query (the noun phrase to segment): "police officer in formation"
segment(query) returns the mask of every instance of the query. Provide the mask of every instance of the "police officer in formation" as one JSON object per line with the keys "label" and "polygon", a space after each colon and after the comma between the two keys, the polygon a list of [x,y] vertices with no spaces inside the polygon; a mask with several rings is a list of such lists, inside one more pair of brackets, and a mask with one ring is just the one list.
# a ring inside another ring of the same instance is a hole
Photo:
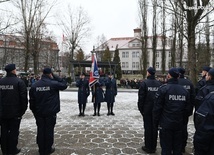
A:
{"label": "police officer in formation", "polygon": [[5,71],[7,72],[6,77],[5,77],[0,80],[1,98],[1,105],[0,105],[2,109],[1,122],[1,148],[3,155],[7,155],[10,154],[14,155],[19,153],[22,150],[17,148],[19,132],[21,120],[27,108],[28,102],[27,93],[27,89],[25,83],[21,79],[16,76],[16,69],[15,64],[9,64],[5,66]]}
{"label": "police officer in formation", "polygon": [[189,92],[182,86],[178,84],[178,82],[179,72],[177,68],[171,68],[168,72],[167,78],[168,80],[166,84],[164,84],[159,88],[157,93],[153,110],[154,121],[154,125],[159,128],[160,132],[160,144],[162,149],[161,154],[164,155],[182,155],[182,132],[183,128],[184,114],[189,114],[191,110],[190,97]]}
{"label": "police officer in formation", "polygon": [[105,95],[105,100],[107,103],[107,107],[108,113],[107,112],[108,117],[109,115],[113,115],[113,116],[115,115],[113,111],[114,104],[116,95],[117,95],[117,86],[116,81],[113,77],[112,73],[110,71],[108,74],[108,78],[105,83],[106,88]]}
{"label": "police officer in formation", "polygon": [[196,130],[194,136],[193,142],[194,146],[194,155],[213,155],[214,153],[214,111],[214,91],[213,91],[209,93],[204,99],[201,106],[200,106],[196,112],[195,116]]}
{"label": "police officer in formation", "polygon": [[85,78],[85,73],[81,73],[80,78],[76,83],[76,85],[78,88],[78,96],[79,112],[79,116],[85,116],[85,111],[87,100],[87,99],[90,94],[89,82],[88,79]]}
{"label": "police officer in formation", "polygon": [[94,112],[93,116],[100,116],[101,101],[102,102],[104,102],[104,91],[102,87],[104,86],[104,84],[100,78],[97,83],[93,86],[91,87],[92,93],[92,100],[94,107]]}
{"label": "police officer in formation", "polygon": [[191,81],[184,77],[185,71],[185,69],[181,67],[179,67],[178,70],[180,74],[178,81],[178,84],[182,85],[185,88],[189,91],[190,97],[190,101],[191,105],[189,113],[184,113],[183,131],[183,137],[182,150],[183,154],[185,152],[185,148],[187,143],[188,135],[188,126],[189,116],[193,115],[192,114],[193,108],[195,101],[195,89],[193,83]]}
{"label": "police officer in formation", "polygon": [[198,82],[196,86],[196,95],[200,89],[206,84],[206,75],[211,68],[212,67],[206,66],[205,65],[202,69],[201,76],[202,74],[202,77]]}
{"label": "police officer in formation", "polygon": [[43,70],[43,74],[41,80],[38,81],[32,85],[29,94],[30,98],[29,103],[30,101],[30,108],[32,111],[36,120],[37,130],[37,142],[39,149],[39,151],[40,155],[47,155],[52,153],[56,150],[53,146],[54,140],[54,129],[56,122],[57,114],[60,110],[60,104],[59,91],[61,90],[65,90],[67,87],[67,82],[63,79],[60,78],[53,74],[51,68],[46,68]]}
{"label": "police officer in formation", "polygon": [[157,141],[157,136],[158,132],[157,128],[154,127],[153,123],[153,119],[152,110],[154,105],[155,95],[161,85],[161,82],[156,80],[155,78],[155,74],[156,70],[152,67],[149,67],[147,70],[147,79],[142,82],[139,89],[138,94],[138,108],[143,117],[144,127],[144,136],[145,146],[142,146],[142,150],[143,150],[148,153],[153,153],[156,151]]}
{"label": "police officer in formation", "polygon": [[[195,111],[197,111],[199,107],[200,107],[205,96],[211,92],[214,91],[214,69],[210,69],[207,73],[205,78],[206,82],[206,83],[198,92],[195,98]],[[197,125],[196,123],[195,125]],[[195,121],[195,118],[194,119]]]}

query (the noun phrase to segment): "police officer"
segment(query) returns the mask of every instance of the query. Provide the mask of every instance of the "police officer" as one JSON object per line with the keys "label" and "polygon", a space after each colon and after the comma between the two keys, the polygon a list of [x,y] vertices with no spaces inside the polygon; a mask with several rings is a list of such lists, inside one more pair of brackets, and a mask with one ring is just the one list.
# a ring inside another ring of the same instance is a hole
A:
{"label": "police officer", "polygon": [[205,79],[206,75],[211,68],[212,67],[206,66],[204,66],[202,70],[202,74],[201,72],[202,77],[198,82],[196,85],[196,95],[200,89],[206,84],[206,77]]}
{"label": "police officer", "polygon": [[101,101],[102,102],[104,102],[104,92],[103,88],[102,88],[104,84],[103,84],[101,80],[99,79],[97,83],[93,86],[91,87],[92,89],[92,100],[94,107],[94,112],[93,116],[100,116]]}
{"label": "police officer", "polygon": [[139,89],[138,94],[138,108],[143,117],[144,125],[144,136],[145,146],[142,146],[142,150],[143,150],[148,153],[153,153],[156,151],[157,141],[157,128],[154,128],[153,123],[152,109],[153,109],[155,97],[155,94],[160,86],[161,86],[161,82],[157,81],[155,78],[155,74],[156,70],[152,67],[149,67],[147,70],[147,79],[142,82]]}
{"label": "police officer", "polygon": [[79,116],[85,116],[85,110],[88,96],[90,95],[89,81],[85,78],[85,73],[83,73],[80,75],[80,79],[76,82],[76,86],[79,88],[78,91],[78,95],[79,111]]}
{"label": "police officer", "polygon": [[17,148],[19,132],[21,120],[27,108],[28,101],[27,94],[27,89],[25,83],[21,79],[16,76],[16,69],[15,64],[7,64],[9,65],[5,66],[5,70],[7,73],[6,77],[5,77],[0,80],[1,98],[2,113],[1,134],[1,149],[4,155],[5,154],[18,154],[21,150]]}
{"label": "police officer", "polygon": [[[195,113],[201,105],[203,100],[206,95],[213,91],[214,91],[214,69],[210,69],[206,75],[205,80],[206,80],[206,84],[199,90],[195,98]],[[195,116],[194,119],[195,121]],[[196,123],[195,125],[197,125]]]}
{"label": "police officer", "polygon": [[164,155],[170,155],[172,154],[177,155],[181,155],[182,153],[182,131],[183,127],[184,115],[185,113],[189,113],[190,109],[190,101],[189,92],[182,86],[178,84],[178,82],[179,72],[177,68],[171,68],[168,73],[167,78],[168,79],[167,83],[161,86],[156,94],[156,98],[153,110],[154,122],[155,126],[159,125],[160,133],[160,143],[162,150],[161,154]]}
{"label": "police officer", "polygon": [[115,115],[113,111],[114,104],[116,95],[117,95],[117,86],[116,81],[113,77],[112,73],[110,71],[108,74],[108,78],[105,83],[106,88],[105,95],[105,100],[107,103],[107,107],[108,111],[107,115],[110,116],[108,115],[113,115],[113,116]]}
{"label": "police officer", "polygon": [[67,87],[67,82],[53,74],[52,73],[51,68],[46,68],[43,70],[43,74],[41,80],[37,81],[36,83],[32,85],[29,93],[30,97],[30,108],[32,111],[36,120],[37,130],[37,142],[39,149],[39,151],[40,155],[47,155],[52,153],[56,150],[52,146],[54,142],[54,129],[56,122],[56,115],[60,110],[60,105],[59,90],[65,90]]}
{"label": "police officer", "polygon": [[194,155],[213,155],[214,153],[214,139],[213,141],[214,133],[214,91],[212,92],[210,92],[204,99],[202,104],[198,109],[196,112],[195,121],[197,125],[195,133],[193,138],[194,150]]}
{"label": "police officer", "polygon": [[195,102],[195,89],[193,83],[191,81],[184,77],[185,71],[185,69],[181,67],[179,67],[178,70],[180,74],[178,81],[178,84],[182,85],[182,86],[188,90],[190,94],[190,98],[191,108],[189,112],[191,113],[186,113],[184,114],[185,118],[184,116],[183,135],[183,139],[182,150],[183,154],[185,152],[185,148],[187,143],[188,135],[188,131],[187,127],[189,119],[189,116],[193,115],[192,114],[193,107]]}

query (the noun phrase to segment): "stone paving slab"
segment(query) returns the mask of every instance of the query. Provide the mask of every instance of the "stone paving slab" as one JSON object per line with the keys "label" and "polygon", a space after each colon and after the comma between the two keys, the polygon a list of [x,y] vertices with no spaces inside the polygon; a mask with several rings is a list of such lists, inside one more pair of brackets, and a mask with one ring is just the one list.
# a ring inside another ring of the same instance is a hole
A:
{"label": "stone paving slab", "polygon": [[[55,146],[56,150],[52,155],[124,155],[128,154],[137,155],[146,155],[146,153],[140,149],[143,144],[143,121],[142,117],[137,108],[137,92],[122,92],[117,94],[114,111],[116,116],[107,116],[107,107],[105,101],[101,106],[101,116],[92,116],[93,112],[93,105],[91,102],[87,103],[86,112],[86,117],[79,117],[78,115],[77,92],[66,91],[60,93],[61,97],[61,111],[57,117],[57,123],[55,129]],[[28,109],[21,123],[19,143],[19,147],[22,148],[20,155],[39,155],[37,146],[36,141],[36,127],[35,120],[30,110]],[[192,150],[192,138],[194,130],[192,120],[191,120],[189,124],[189,136],[186,155],[190,154]],[[159,139],[157,151],[152,155],[160,155],[161,150],[159,144]],[[91,96],[88,97],[91,99]]]}

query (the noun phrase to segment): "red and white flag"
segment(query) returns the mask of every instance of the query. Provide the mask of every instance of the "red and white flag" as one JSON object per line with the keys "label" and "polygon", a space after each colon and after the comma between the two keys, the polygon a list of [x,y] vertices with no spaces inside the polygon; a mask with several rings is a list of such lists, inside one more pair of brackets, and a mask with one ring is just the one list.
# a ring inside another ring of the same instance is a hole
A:
{"label": "red and white flag", "polygon": [[92,55],[92,62],[90,74],[89,82],[89,86],[91,87],[98,82],[100,76],[99,75],[98,67],[97,62],[96,55],[94,52]]}

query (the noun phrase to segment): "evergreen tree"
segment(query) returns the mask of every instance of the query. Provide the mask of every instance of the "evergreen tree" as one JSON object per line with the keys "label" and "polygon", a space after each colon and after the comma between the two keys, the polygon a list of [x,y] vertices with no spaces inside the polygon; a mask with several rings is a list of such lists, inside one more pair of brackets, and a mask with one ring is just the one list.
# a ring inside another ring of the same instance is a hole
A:
{"label": "evergreen tree", "polygon": [[117,63],[117,65],[115,69],[116,80],[117,78],[118,80],[122,78],[121,64],[119,55],[119,51],[118,48],[116,48],[113,61],[116,63]]}
{"label": "evergreen tree", "polygon": [[[107,46],[102,56],[102,61],[110,62],[108,63],[110,64],[111,60],[111,53],[108,46]],[[108,72],[112,71],[111,68],[107,68],[105,69],[105,73],[109,73]],[[109,66],[110,67],[112,66],[109,65]]]}

